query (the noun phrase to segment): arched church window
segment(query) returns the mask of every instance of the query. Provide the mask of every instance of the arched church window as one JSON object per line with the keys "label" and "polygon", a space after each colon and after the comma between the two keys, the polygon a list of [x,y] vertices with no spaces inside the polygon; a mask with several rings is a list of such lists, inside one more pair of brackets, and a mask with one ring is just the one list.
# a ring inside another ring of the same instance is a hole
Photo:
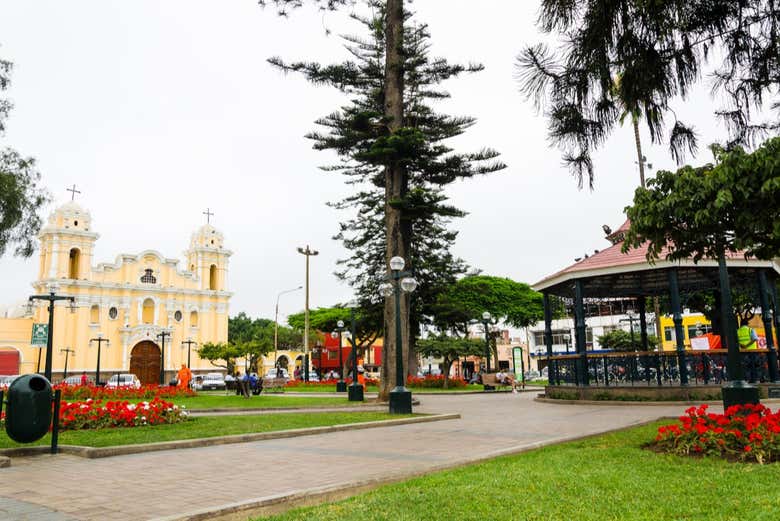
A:
{"label": "arched church window", "polygon": [[155,305],[153,300],[149,298],[144,300],[142,308],[142,322],[145,324],[153,324],[154,322]]}
{"label": "arched church window", "polygon": [[146,269],[144,270],[144,274],[140,279],[142,283],[155,284],[156,282],[156,278],[153,274],[153,270],[151,269]]}
{"label": "arched church window", "polygon": [[69,279],[78,279],[79,276],[80,250],[76,248],[71,248],[69,255]]}
{"label": "arched church window", "polygon": [[212,264],[209,269],[209,290],[218,290],[217,283],[217,266]]}
{"label": "arched church window", "polygon": [[99,306],[97,305],[92,305],[90,309],[90,323],[95,324],[99,323]]}
{"label": "arched church window", "polygon": [[198,312],[193,310],[190,314],[190,327],[198,327]]}

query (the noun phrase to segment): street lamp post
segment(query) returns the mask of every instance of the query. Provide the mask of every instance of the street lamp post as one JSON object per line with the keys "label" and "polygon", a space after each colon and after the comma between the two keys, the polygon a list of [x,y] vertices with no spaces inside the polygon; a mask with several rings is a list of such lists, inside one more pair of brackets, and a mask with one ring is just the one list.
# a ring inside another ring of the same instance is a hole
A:
{"label": "street lamp post", "polygon": [[[485,347],[486,369],[486,373],[491,373],[490,360],[490,328],[499,322],[497,319],[492,317],[488,310],[482,313],[482,321],[485,337]],[[496,387],[489,385],[484,385],[484,390],[494,390]],[[498,363],[497,359],[495,363]]]}
{"label": "street lamp post", "polygon": [[340,320],[337,323],[337,327],[331,334],[332,338],[338,338],[339,364],[339,378],[336,389],[337,392],[346,392],[347,388],[346,383],[343,378],[343,371],[344,367],[343,360],[342,337],[342,333],[345,329],[344,321]]}
{"label": "street lamp post", "polygon": [[191,367],[191,346],[194,344],[198,344],[190,338],[186,338],[188,339],[184,341],[182,341],[182,350],[186,344],[187,346],[187,368],[190,369]]}
{"label": "street lamp post", "polygon": [[403,272],[405,262],[403,258],[396,256],[390,259],[390,267],[391,273],[385,277],[386,282],[380,285],[380,293],[386,297],[393,296],[395,303],[395,325],[396,361],[396,387],[390,392],[389,409],[390,414],[412,414],[412,399],[411,392],[405,386],[405,379],[403,361],[402,336],[400,302],[401,292],[410,293],[416,289],[418,283],[412,276],[412,272]]}
{"label": "street lamp post", "polygon": [[563,333],[563,338],[565,342],[566,349],[566,353],[569,354],[570,350],[570,343],[571,337],[570,333]]}
{"label": "street lamp post", "polygon": [[309,257],[318,255],[319,252],[315,250],[311,250],[307,244],[306,249],[298,247],[297,251],[306,257],[305,280],[305,298],[304,351],[304,380],[308,382],[309,378],[309,296]]}
{"label": "street lamp post", "polygon": [[69,356],[71,353],[75,354],[75,350],[74,350],[70,348],[65,348],[60,350],[61,353],[65,352],[65,361],[63,377],[63,382],[66,378],[67,380],[68,360]]}
{"label": "street lamp post", "polygon": [[277,355],[278,347],[278,320],[279,300],[282,295],[293,292],[299,290],[303,288],[303,286],[298,286],[298,287],[280,292],[277,296],[275,309],[275,313],[274,344],[274,368],[278,368],[278,353]]}
{"label": "street lamp post", "polygon": [[166,337],[171,338],[171,333],[164,330],[155,337],[161,340],[161,361],[159,379],[159,385],[161,386],[165,385],[165,369],[164,365],[165,357],[165,341]]}
{"label": "street lamp post", "polygon": [[48,311],[49,311],[48,324],[47,349],[45,363],[44,375],[47,380],[51,381],[52,377],[52,363],[53,341],[53,334],[54,316],[55,302],[61,300],[66,300],[70,301],[70,309],[73,314],[75,311],[75,298],[71,296],[62,296],[56,295],[57,286],[51,284],[49,294],[41,295],[33,295],[28,297],[28,307],[32,307],[33,300],[45,300],[49,302]]}
{"label": "street lamp post", "polygon": [[[90,343],[93,342],[97,342],[98,347],[97,356],[96,370],[95,375],[95,385],[100,386],[100,367],[101,351],[102,343],[106,343],[107,345],[110,343],[108,339],[103,337],[103,333],[98,333],[97,338],[90,339]],[[121,383],[117,380],[117,387]]]}
{"label": "street lamp post", "polygon": [[351,354],[353,374],[352,375],[352,382],[348,389],[348,401],[364,401],[364,391],[363,386],[358,383],[357,355],[356,334],[356,330],[355,303],[349,303],[350,313],[350,334],[348,338],[351,345]]}

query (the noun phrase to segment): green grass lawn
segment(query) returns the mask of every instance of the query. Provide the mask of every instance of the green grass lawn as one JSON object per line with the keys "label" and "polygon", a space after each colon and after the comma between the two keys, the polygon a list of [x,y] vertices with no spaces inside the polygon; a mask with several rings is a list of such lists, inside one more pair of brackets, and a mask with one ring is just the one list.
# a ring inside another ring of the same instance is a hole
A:
{"label": "green grass lawn", "polygon": [[[285,387],[285,391],[305,393],[307,392],[314,393],[320,392],[325,393],[336,393],[336,388],[335,384],[331,386],[317,385],[306,386],[304,383],[298,385]],[[445,389],[416,387],[411,386],[407,387],[414,393],[427,392],[468,392],[483,391],[483,386],[481,385],[467,385],[466,387]],[[378,393],[378,387],[370,384],[366,389],[365,393]]]}
{"label": "green grass lawn", "polygon": [[189,410],[221,408],[276,408],[299,407],[326,407],[359,405],[363,402],[349,402],[345,393],[343,397],[309,397],[285,396],[281,394],[263,394],[246,398],[232,394],[227,396],[223,393],[215,394],[207,394],[199,393],[197,397],[185,398],[178,398],[170,401],[178,405],[184,405]]}
{"label": "green grass lawn", "polygon": [[[405,418],[410,416],[375,412],[349,412],[347,413],[311,413],[303,414],[293,413],[287,414],[205,417],[191,418],[185,422],[177,424],[127,428],[113,428],[94,430],[64,431],[60,433],[59,444],[98,447],[119,445],[138,444],[239,434],[276,431],[292,429]],[[13,442],[7,435],[3,429],[0,433],[0,448],[27,446]],[[50,434],[46,436],[32,445],[50,445]]]}
{"label": "green grass lawn", "polygon": [[658,424],[589,439],[540,449],[519,455],[503,457],[479,464],[381,487],[374,491],[340,502],[295,510],[269,519],[278,520],[444,520],[586,520],[602,521],[611,520],[764,520],[780,520],[780,488],[774,485],[780,482],[780,465],[735,464],[713,459],[697,459],[652,453],[639,447],[654,438]]}

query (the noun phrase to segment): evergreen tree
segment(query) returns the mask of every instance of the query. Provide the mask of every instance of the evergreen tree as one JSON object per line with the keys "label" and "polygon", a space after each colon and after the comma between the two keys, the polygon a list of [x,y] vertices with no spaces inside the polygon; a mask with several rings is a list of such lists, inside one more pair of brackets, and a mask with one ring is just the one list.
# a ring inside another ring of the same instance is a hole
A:
{"label": "evergreen tree", "polygon": [[[353,255],[342,262],[338,275],[354,286],[363,306],[374,311],[374,317],[384,314],[385,331],[393,331],[394,313],[392,298],[383,305],[378,296],[379,274],[384,273],[390,256],[403,256],[420,283],[419,293],[411,300],[406,297],[401,319],[410,323],[412,332],[427,321],[428,307],[434,303],[437,294],[466,270],[465,262],[451,255],[448,248],[458,234],[446,227],[451,219],[464,213],[448,204],[442,188],[456,180],[496,171],[506,167],[496,160],[497,152],[487,149],[471,154],[456,153],[443,142],[461,134],[475,122],[473,118],[438,114],[431,106],[432,102],[450,97],[439,84],[460,74],[480,71],[481,65],[453,65],[442,59],[429,57],[429,33],[426,25],[412,25],[410,12],[404,16],[405,33],[401,64],[404,87],[402,126],[394,130],[384,110],[389,98],[385,70],[390,57],[387,51],[387,19],[383,2],[373,0],[367,3],[377,13],[371,17],[352,16],[369,30],[369,38],[344,37],[352,59],[343,63],[325,66],[304,62],[287,64],[275,57],[269,61],[284,70],[303,73],[311,82],[336,87],[350,97],[349,104],[316,122],[327,130],[309,134],[317,149],[335,150],[341,157],[341,162],[324,170],[345,175],[357,192],[332,205],[338,209],[356,209],[356,216],[342,224],[337,237]],[[383,391],[388,392],[393,385],[395,343],[390,335],[385,335],[383,358]],[[403,188],[399,191],[387,189],[389,163],[404,169]],[[402,337],[406,364],[415,364],[416,356],[409,348],[413,335],[406,331]],[[389,239],[400,233],[401,243],[397,248]]]}
{"label": "evergreen tree", "polygon": [[[32,255],[35,245],[34,241],[42,222],[38,214],[39,209],[50,199],[47,191],[39,186],[40,174],[36,169],[34,159],[23,156],[11,148],[1,148],[0,153],[0,257],[5,253],[9,245],[16,245],[14,253],[19,256],[28,257]],[[6,90],[10,83],[11,62],[0,59],[0,92]],[[12,103],[6,99],[0,98],[0,138],[5,130],[5,122],[12,107]]]}
{"label": "evergreen tree", "polygon": [[[715,113],[726,125],[730,134],[729,149],[738,144],[754,146],[757,137],[780,130],[780,119],[756,122],[755,114],[768,104],[780,109],[776,96],[780,83],[780,5],[774,0],[671,0],[656,2],[633,0],[543,0],[538,24],[543,31],[559,35],[562,43],[556,51],[543,44],[528,47],[521,53],[518,62],[522,90],[548,115],[551,140],[564,149],[564,159],[581,185],[586,177],[593,187],[592,152],[604,143],[619,121],[621,111],[641,117],[648,126],[653,143],[667,138],[672,156],[680,163],[687,152],[696,153],[697,145],[694,129],[677,118],[669,103],[676,98],[686,98],[710,60],[720,59],[713,74],[713,91],[725,99],[728,105]],[[669,132],[665,132],[666,118],[671,115],[675,120]]]}

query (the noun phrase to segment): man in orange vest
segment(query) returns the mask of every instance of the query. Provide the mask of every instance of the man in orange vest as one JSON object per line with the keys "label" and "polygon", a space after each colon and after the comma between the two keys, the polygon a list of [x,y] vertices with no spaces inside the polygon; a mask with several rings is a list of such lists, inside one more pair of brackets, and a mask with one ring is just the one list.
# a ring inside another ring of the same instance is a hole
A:
{"label": "man in orange vest", "polygon": [[190,370],[186,365],[187,364],[182,364],[181,368],[177,374],[178,383],[178,387],[184,389],[189,389],[189,384],[192,378],[192,374]]}

